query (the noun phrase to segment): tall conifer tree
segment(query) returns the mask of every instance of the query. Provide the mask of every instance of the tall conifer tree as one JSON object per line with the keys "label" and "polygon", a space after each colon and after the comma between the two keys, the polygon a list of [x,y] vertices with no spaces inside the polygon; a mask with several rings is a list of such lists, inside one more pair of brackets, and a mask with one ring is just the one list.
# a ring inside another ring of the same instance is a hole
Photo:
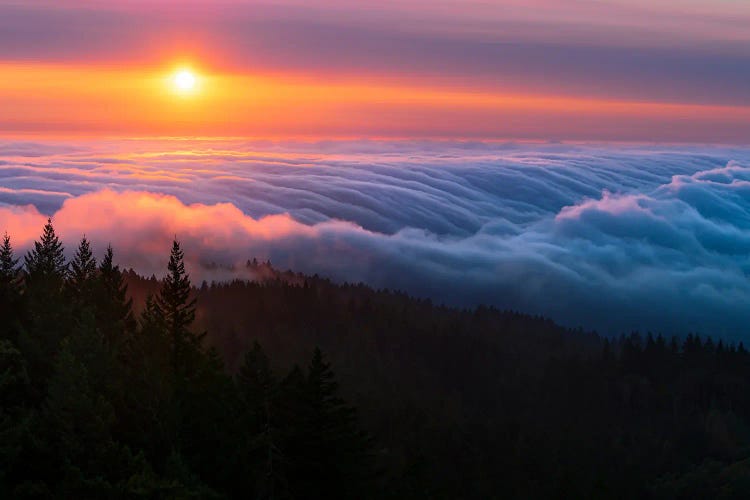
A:
{"label": "tall conifer tree", "polygon": [[70,271],[69,282],[73,291],[79,294],[88,294],[95,277],[97,268],[96,261],[91,250],[90,243],[84,235],[80,242],[75,255],[70,264]]}
{"label": "tall conifer tree", "polygon": [[113,248],[109,245],[99,266],[98,273],[99,294],[96,301],[97,305],[96,313],[98,326],[110,343],[117,342],[115,336],[119,332],[128,334],[135,330],[136,324],[132,311],[132,299],[128,298],[126,285],[119,267],[113,263]]}
{"label": "tall conifer tree", "polygon": [[47,224],[44,226],[43,233],[39,241],[34,242],[34,248],[28,252],[25,258],[25,264],[28,275],[28,280],[32,283],[37,280],[58,282],[61,286],[63,279],[67,276],[68,267],[65,260],[63,246],[55,232],[51,219],[48,219]]}
{"label": "tall conifer tree", "polygon": [[355,410],[339,396],[338,385],[330,364],[325,361],[320,350],[316,348],[308,369],[307,377],[303,378],[300,368],[295,367],[282,384],[286,399],[292,404],[285,408],[287,430],[284,449],[288,465],[287,475],[292,493],[333,498],[359,498],[367,483],[372,477],[370,449],[371,444],[367,435],[359,428]]}
{"label": "tall conifer tree", "polygon": [[0,316],[4,319],[0,325],[0,336],[8,338],[13,336],[16,326],[15,324],[19,317],[19,305],[21,300],[19,275],[20,271],[18,264],[19,259],[15,257],[13,249],[10,242],[10,238],[6,233],[3,238],[3,243],[0,249]]}
{"label": "tall conifer tree", "polygon": [[195,350],[199,348],[202,337],[194,334],[190,330],[190,325],[194,322],[196,300],[190,298],[191,290],[191,283],[184,265],[184,254],[180,247],[179,243],[175,240],[172,247],[168,268],[168,274],[165,279],[161,290],[155,301],[156,310],[161,317],[171,344],[171,360],[174,376],[179,377],[186,375],[186,369]]}
{"label": "tall conifer tree", "polygon": [[19,346],[29,362],[29,372],[36,390],[41,391],[47,378],[51,372],[53,360],[61,340],[69,334],[72,325],[71,316],[72,311],[66,296],[63,291],[68,270],[68,266],[65,259],[63,246],[55,231],[49,218],[39,239],[25,257],[26,276],[24,297],[27,308],[25,312],[24,330],[19,335]]}
{"label": "tall conifer tree", "polygon": [[97,295],[96,286],[96,275],[97,271],[96,260],[92,253],[89,241],[84,236],[81,240],[74,256],[70,264],[70,270],[68,274],[67,287],[71,302],[74,306],[74,311],[76,318],[80,320],[81,315],[86,311],[93,311],[94,307],[94,300]]}
{"label": "tall conifer tree", "polygon": [[19,259],[15,257],[14,251],[11,244],[9,235],[5,233],[3,238],[3,242],[0,248],[0,286],[4,288],[14,289],[17,287],[19,270],[19,266],[18,265]]}

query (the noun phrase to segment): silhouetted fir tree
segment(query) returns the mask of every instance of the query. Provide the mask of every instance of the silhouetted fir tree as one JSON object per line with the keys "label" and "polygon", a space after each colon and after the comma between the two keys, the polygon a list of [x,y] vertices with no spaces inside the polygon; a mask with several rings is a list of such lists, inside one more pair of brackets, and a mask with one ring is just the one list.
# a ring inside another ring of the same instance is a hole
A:
{"label": "silhouetted fir tree", "polygon": [[90,243],[84,236],[81,240],[74,256],[69,266],[70,269],[68,274],[67,287],[72,301],[79,314],[82,308],[94,308],[94,300],[97,294],[96,285],[97,264],[90,247]]}
{"label": "silhouetted fir tree", "polygon": [[34,285],[37,280],[45,280],[45,284],[58,285],[54,291],[59,292],[68,270],[64,255],[64,250],[63,246],[55,232],[51,219],[48,220],[43,229],[43,233],[39,241],[35,241],[33,249],[28,252],[25,258],[25,264],[28,275],[27,280],[27,285]]}
{"label": "silhouetted fir tree", "polygon": [[201,338],[189,330],[195,318],[195,299],[190,298],[191,291],[190,279],[185,270],[184,255],[176,239],[173,243],[167,267],[168,272],[162,283],[161,289],[153,303],[152,308],[156,321],[155,325],[162,327],[169,346],[169,365],[171,370],[172,396],[166,408],[166,420],[171,434],[170,441],[172,450],[177,453],[181,453],[185,431],[190,425],[190,416],[186,408],[189,404],[189,392],[197,389],[193,380],[202,367]]}
{"label": "silhouetted fir tree", "polygon": [[[184,267],[182,252],[176,240],[173,245],[168,268],[169,273],[163,282],[158,295],[148,297],[140,321],[140,328],[129,343],[128,358],[132,369],[136,388],[133,394],[131,408],[148,408],[149,419],[143,420],[141,414],[134,415],[133,421],[135,426],[152,437],[142,444],[159,463],[166,458],[162,453],[172,450],[190,463],[200,461],[208,428],[223,416],[214,411],[230,384],[216,355],[203,351],[201,344],[202,337],[189,330],[195,316],[195,299],[190,299],[191,285]],[[218,437],[214,435],[212,446],[219,446]],[[205,468],[215,465],[215,461],[209,461]]]}
{"label": "silhouetted fir tree", "polygon": [[60,342],[68,333],[72,323],[72,310],[63,291],[68,270],[63,251],[63,246],[55,232],[49,218],[39,241],[35,241],[33,247],[25,257],[26,274],[24,282],[25,288],[24,297],[27,309],[24,316],[24,324],[18,338],[19,345],[29,365],[29,373],[38,394],[42,394],[41,386],[51,372],[53,359]]}
{"label": "silhouetted fir tree", "polygon": [[9,235],[6,232],[3,238],[2,248],[0,246],[0,286],[3,290],[8,289],[16,290],[18,286],[18,281],[20,268],[18,265],[19,259],[15,258],[14,251],[12,247]]}
{"label": "silhouetted fir tree", "polygon": [[197,335],[190,331],[190,327],[195,318],[195,308],[196,300],[190,298],[191,292],[191,284],[184,265],[184,254],[180,248],[179,243],[175,240],[173,244],[168,265],[168,273],[163,282],[162,288],[154,303],[156,315],[160,317],[171,343],[171,360],[173,373],[177,381],[187,375],[196,352],[200,350],[202,336]]}
{"label": "silhouetted fir tree", "polygon": [[100,263],[98,273],[98,292],[94,301],[96,308],[97,325],[110,345],[119,345],[124,339],[124,334],[131,335],[135,330],[137,324],[132,311],[132,299],[128,298],[127,286],[124,281],[122,273],[118,265],[113,264],[113,248],[109,244],[104,256]]}
{"label": "silhouetted fir tree", "polygon": [[316,348],[308,369],[307,378],[299,379],[300,371],[296,368],[286,380],[287,396],[296,400],[296,415],[292,415],[291,427],[287,436],[285,455],[290,467],[287,474],[292,495],[308,495],[312,497],[341,498],[364,498],[368,491],[368,484],[373,478],[369,437],[358,427],[356,411],[339,396],[337,383],[330,364],[324,361],[321,351]]}
{"label": "silhouetted fir tree", "polygon": [[13,249],[7,232],[3,238],[3,243],[0,249],[0,319],[0,338],[14,339],[18,328],[17,324],[20,318],[21,299],[20,286],[20,268],[18,264],[19,259],[15,257]]}

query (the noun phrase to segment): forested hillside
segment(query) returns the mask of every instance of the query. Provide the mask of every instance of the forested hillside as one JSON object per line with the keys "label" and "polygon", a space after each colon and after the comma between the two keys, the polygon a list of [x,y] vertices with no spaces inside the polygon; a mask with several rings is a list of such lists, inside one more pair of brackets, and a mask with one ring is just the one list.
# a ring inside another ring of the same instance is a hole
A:
{"label": "forested hillside", "polygon": [[98,266],[87,241],[83,238],[72,262],[66,263],[61,244],[50,223],[20,268],[7,235],[0,253],[0,288],[3,319],[0,346],[0,498],[291,498],[314,497],[355,498],[369,495],[375,475],[371,440],[359,427],[355,411],[338,397],[335,376],[319,349],[312,352],[284,374],[272,372],[266,355],[257,343],[244,354],[236,372],[230,375],[215,352],[205,347],[202,334],[193,329],[195,302],[178,243],[172,248],[167,275],[136,319],[120,272],[109,247]]}
{"label": "forested hillside", "polygon": [[559,327],[546,319],[481,307],[471,310],[451,309],[397,293],[275,270],[268,264],[247,262],[258,281],[192,285],[184,267],[182,250],[175,241],[164,279],[146,279],[117,267],[111,247],[97,261],[85,237],[68,263],[51,223],[21,262],[7,236],[0,251],[0,492],[1,498],[743,498],[750,490],[750,355],[743,346],[690,335],[681,339],[633,334],[614,339]]}

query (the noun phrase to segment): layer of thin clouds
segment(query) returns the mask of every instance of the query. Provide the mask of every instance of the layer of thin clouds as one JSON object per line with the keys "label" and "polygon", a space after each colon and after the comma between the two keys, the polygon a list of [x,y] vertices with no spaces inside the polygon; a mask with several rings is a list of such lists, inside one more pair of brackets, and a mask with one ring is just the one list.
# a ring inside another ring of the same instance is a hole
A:
{"label": "layer of thin clouds", "polygon": [[276,266],[384,287],[401,289],[445,303],[468,306],[482,303],[547,315],[566,324],[617,333],[634,329],[684,333],[691,330],[742,338],[750,315],[750,149],[705,147],[670,147],[377,141],[298,143],[191,141],[82,142],[68,145],[0,142],[0,230],[8,230],[19,248],[28,248],[49,214],[70,249],[84,232],[100,251],[111,241],[122,264],[146,274],[162,274],[170,241],[176,235],[184,244],[195,280],[248,277],[244,264],[248,258],[270,259]]}

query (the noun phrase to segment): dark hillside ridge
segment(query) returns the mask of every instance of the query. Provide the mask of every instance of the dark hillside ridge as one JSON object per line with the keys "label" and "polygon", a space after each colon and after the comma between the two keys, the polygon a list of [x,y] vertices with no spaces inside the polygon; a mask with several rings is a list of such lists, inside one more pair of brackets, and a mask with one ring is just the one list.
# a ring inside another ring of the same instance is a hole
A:
{"label": "dark hillside ridge", "polygon": [[[242,355],[257,340],[281,370],[285,370],[319,346],[332,360],[346,397],[358,407],[365,426],[374,436],[387,483],[396,491],[414,487],[410,497],[481,498],[490,498],[501,490],[504,497],[550,496],[587,497],[679,496],[692,489],[744,491],[743,478],[750,478],[750,426],[750,359],[744,347],[688,336],[683,340],[633,334],[612,340],[581,330],[566,329],[544,318],[484,307],[467,310],[444,307],[397,292],[373,289],[361,284],[336,284],[324,278],[274,270],[268,263],[258,281],[204,284],[193,291],[198,301],[196,328],[209,333],[205,340],[219,351],[229,370],[236,370]],[[158,281],[125,274],[136,302],[158,286]]]}
{"label": "dark hillside ridge", "polygon": [[467,310],[447,308],[401,294],[274,270],[270,264],[248,263],[258,281],[191,285],[179,243],[174,241],[164,279],[146,279],[119,270],[109,247],[100,261],[84,237],[69,262],[50,220],[21,265],[6,235],[0,246],[0,450],[0,498],[194,498],[329,499],[654,498],[745,498],[750,496],[750,356],[744,346],[689,335],[683,340],[634,334],[611,341],[589,332],[564,329],[545,319],[483,307]]}

